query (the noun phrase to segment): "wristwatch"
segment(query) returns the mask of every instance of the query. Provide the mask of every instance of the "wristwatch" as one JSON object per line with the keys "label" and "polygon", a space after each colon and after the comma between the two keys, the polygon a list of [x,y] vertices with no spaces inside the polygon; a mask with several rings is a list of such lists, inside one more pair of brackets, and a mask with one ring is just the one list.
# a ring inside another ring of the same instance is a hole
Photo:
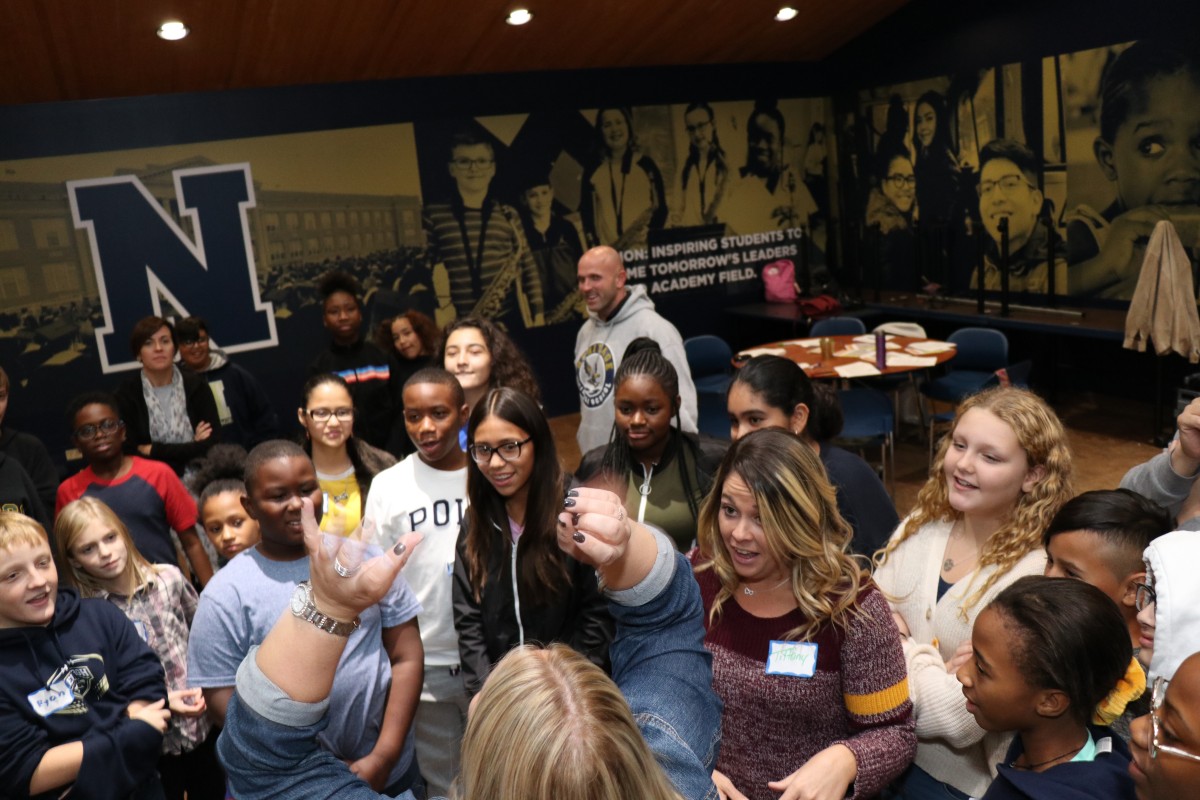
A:
{"label": "wristwatch", "polygon": [[337,636],[348,637],[361,626],[361,618],[356,616],[352,621],[348,622],[339,621],[320,612],[312,601],[312,589],[310,581],[303,581],[297,584],[291,603],[291,610],[293,615],[314,625],[321,630]]}

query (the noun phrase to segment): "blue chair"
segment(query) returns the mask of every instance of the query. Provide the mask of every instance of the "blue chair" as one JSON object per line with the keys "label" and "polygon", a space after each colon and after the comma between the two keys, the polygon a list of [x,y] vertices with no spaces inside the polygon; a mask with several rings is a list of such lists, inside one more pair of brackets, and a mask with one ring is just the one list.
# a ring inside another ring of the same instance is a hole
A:
{"label": "blue chair", "polygon": [[889,493],[894,495],[895,448],[894,443],[894,415],[892,401],[886,394],[872,389],[843,389],[838,392],[838,398],[842,409],[844,421],[843,428],[837,438],[838,442],[855,449],[867,446],[879,445],[881,449],[880,461]]}
{"label": "blue chair", "polygon": [[731,428],[727,407],[725,393],[698,392],[697,396],[698,404],[698,428],[700,433],[719,439],[729,441]]}
{"label": "blue chair", "polygon": [[995,371],[1008,366],[1008,340],[1000,330],[986,328],[962,328],[952,333],[947,339],[956,345],[956,355],[947,365],[948,369],[946,373],[921,385],[920,390],[926,398],[956,405],[965,397],[980,390],[993,378]]}
{"label": "blue chair", "polygon": [[857,317],[837,316],[818,320],[812,323],[809,332],[809,337],[822,337],[842,335],[857,335],[867,333],[863,321]]}
{"label": "blue chair", "polygon": [[729,345],[720,337],[713,335],[701,335],[687,339],[683,343],[688,364],[697,393],[718,393],[722,395],[722,402],[731,380],[733,354]]}

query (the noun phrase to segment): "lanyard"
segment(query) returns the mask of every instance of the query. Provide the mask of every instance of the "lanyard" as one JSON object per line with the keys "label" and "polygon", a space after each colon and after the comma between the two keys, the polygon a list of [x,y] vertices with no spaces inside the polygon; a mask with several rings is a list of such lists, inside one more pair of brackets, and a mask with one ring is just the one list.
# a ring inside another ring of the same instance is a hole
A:
{"label": "lanyard", "polygon": [[464,254],[467,260],[474,296],[479,297],[482,293],[482,267],[484,246],[490,214],[490,204],[487,200],[480,210],[481,224],[476,253],[472,253],[469,235],[465,219],[467,211],[465,207],[455,209],[455,215],[458,222]]}
{"label": "lanyard", "polygon": [[621,174],[621,189],[620,198],[618,199],[616,187],[616,179],[613,172],[612,161],[611,156],[608,160],[608,167],[610,175],[610,193],[615,215],[617,236],[623,234],[623,204],[625,193],[627,175],[622,170]]}

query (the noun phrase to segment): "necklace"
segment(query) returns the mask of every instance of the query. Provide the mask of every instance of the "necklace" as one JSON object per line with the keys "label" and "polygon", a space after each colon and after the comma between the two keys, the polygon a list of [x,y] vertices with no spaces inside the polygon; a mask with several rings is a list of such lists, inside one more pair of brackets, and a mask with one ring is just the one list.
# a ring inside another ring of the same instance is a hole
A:
{"label": "necklace", "polygon": [[782,586],[790,580],[789,576],[773,586],[764,589],[756,590],[752,589],[748,586],[743,586],[743,593],[747,596],[753,596],[760,592],[770,591]]}
{"label": "necklace", "polygon": [[1061,760],[1069,756],[1073,756],[1082,750],[1087,743],[1087,738],[1083,743],[1069,751],[1051,759],[1033,764],[1022,765],[1018,765],[1015,759],[1009,766],[1015,769],[1029,771]]}

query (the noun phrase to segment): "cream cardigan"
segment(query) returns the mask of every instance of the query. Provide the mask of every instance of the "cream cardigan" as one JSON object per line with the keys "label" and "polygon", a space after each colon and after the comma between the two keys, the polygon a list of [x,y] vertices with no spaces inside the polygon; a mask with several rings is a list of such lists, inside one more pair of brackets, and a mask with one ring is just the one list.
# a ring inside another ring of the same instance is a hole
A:
{"label": "cream cardigan", "polygon": [[[946,672],[945,665],[961,642],[970,638],[975,618],[999,592],[1022,576],[1043,574],[1046,554],[1040,549],[1027,554],[989,588],[988,592],[962,617],[962,605],[995,570],[994,566],[972,572],[953,585],[939,601],[936,595],[942,560],[952,523],[944,521],[927,524],[893,551],[875,572],[873,579],[908,626],[911,636],[903,641],[918,738],[916,764],[937,779],[977,798],[985,793],[1012,738],[1010,734],[989,733],[980,728],[966,708],[958,678]],[[893,538],[904,528],[902,521]]]}

